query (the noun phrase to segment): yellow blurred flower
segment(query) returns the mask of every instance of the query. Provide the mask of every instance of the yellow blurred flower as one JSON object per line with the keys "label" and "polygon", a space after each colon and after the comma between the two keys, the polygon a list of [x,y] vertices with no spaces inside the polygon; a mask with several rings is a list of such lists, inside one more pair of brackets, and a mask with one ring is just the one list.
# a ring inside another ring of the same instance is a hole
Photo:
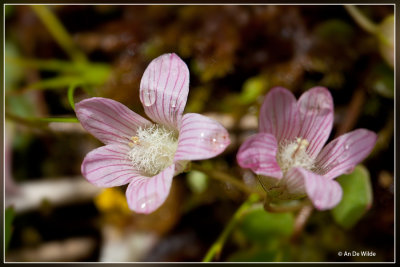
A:
{"label": "yellow blurred flower", "polygon": [[114,188],[106,188],[102,190],[100,194],[95,197],[94,202],[98,210],[103,213],[114,213],[119,214],[123,216],[125,215],[128,216],[132,215],[132,211],[129,208],[126,199],[125,194],[119,190]]}

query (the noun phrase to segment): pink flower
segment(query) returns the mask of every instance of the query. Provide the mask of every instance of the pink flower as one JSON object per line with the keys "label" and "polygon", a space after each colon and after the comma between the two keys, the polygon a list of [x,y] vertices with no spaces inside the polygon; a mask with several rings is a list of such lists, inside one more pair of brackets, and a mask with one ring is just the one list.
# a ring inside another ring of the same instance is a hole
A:
{"label": "pink flower", "polygon": [[375,133],[365,129],[358,129],[343,135],[332,141],[323,148],[331,132],[333,121],[333,101],[330,93],[325,87],[314,87],[303,94],[297,102],[293,94],[287,89],[280,87],[275,87],[267,94],[260,111],[259,124],[259,133],[250,137],[242,144],[237,155],[238,164],[244,168],[249,168],[258,175],[263,186],[273,200],[288,200],[308,196],[316,208],[320,210],[331,209],[340,202],[342,195],[342,190],[338,182],[332,180],[341,174],[349,172],[370,153],[375,144],[377,137]]}
{"label": "pink flower", "polygon": [[140,98],[146,114],[155,122],[153,123],[135,113],[120,103],[110,99],[96,97],[84,100],[76,104],[76,115],[85,129],[106,145],[89,152],[83,162],[81,168],[82,173],[89,182],[100,187],[110,187],[119,186],[129,183],[126,193],[127,199],[130,209],[139,213],[150,213],[156,210],[166,199],[169,193],[173,177],[183,171],[189,161],[211,158],[223,152],[230,142],[228,132],[217,122],[199,114],[190,113],[182,115],[187,99],[189,88],[189,71],[185,63],[175,54],[164,54],[151,62],[145,71],[140,84]]}

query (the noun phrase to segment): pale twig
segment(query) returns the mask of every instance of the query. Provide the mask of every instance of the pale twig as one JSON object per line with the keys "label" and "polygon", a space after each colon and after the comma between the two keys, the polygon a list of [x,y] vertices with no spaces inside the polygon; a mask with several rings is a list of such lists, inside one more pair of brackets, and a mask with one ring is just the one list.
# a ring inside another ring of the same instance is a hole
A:
{"label": "pale twig", "polygon": [[353,129],[354,126],[361,112],[363,104],[364,104],[365,100],[365,94],[363,90],[361,89],[357,89],[354,93],[351,101],[346,111],[346,116],[343,123],[341,123],[336,133],[336,137],[337,137]]}
{"label": "pale twig", "polygon": [[292,236],[292,240],[296,240],[303,230],[307,221],[313,210],[313,206],[311,205],[305,205],[299,212],[295,220],[294,229]]}
{"label": "pale twig", "polygon": [[345,8],[359,26],[366,31],[372,34],[376,34],[378,29],[378,27],[360,11],[356,6],[352,5],[344,5]]}

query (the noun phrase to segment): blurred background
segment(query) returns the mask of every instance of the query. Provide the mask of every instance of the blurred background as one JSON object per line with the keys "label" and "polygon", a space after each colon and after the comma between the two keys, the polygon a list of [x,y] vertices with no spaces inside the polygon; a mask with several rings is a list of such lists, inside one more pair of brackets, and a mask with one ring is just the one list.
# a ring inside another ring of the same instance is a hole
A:
{"label": "blurred background", "polygon": [[[125,187],[102,189],[89,184],[80,174],[80,165],[86,153],[102,145],[77,123],[70,102],[96,96],[111,98],[121,102],[145,117],[138,95],[140,79],[150,61],[161,54],[175,52],[186,62],[190,70],[190,90],[185,112],[202,113],[219,121],[230,131],[232,143],[222,155],[211,160],[199,162],[203,168],[227,173],[240,179],[249,187],[259,189],[257,178],[250,172],[239,168],[236,162],[236,152],[245,138],[257,132],[258,111],[264,96],[274,86],[285,86],[298,97],[306,90],[317,85],[329,87],[335,103],[335,121],[330,139],[357,128],[368,128],[380,136],[372,153],[349,179],[339,178],[349,200],[334,211],[313,212],[301,233],[294,238],[296,213],[271,214],[264,211],[260,203],[240,219],[228,237],[216,261],[394,261],[394,30],[394,5],[359,6],[352,8],[336,5],[281,6],[267,5],[186,6],[60,5],[43,6],[5,5],[5,178],[5,261],[201,261],[211,245],[218,237],[247,195],[231,184],[213,179],[206,172],[192,171],[175,176],[169,197],[162,207],[150,215],[135,214],[128,209],[125,198]],[[371,251],[377,254],[373,257],[354,256],[340,257],[338,251]]]}

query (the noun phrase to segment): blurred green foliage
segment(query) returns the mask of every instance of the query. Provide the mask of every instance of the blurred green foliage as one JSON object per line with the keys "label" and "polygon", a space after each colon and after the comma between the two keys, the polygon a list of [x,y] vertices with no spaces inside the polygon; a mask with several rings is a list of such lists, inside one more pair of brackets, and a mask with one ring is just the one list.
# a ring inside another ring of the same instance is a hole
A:
{"label": "blurred green foliage", "polygon": [[13,230],[12,224],[15,214],[14,210],[12,206],[5,208],[4,228],[4,237],[5,251],[7,251],[11,238]]}
{"label": "blurred green foliage", "polygon": [[315,28],[315,32],[318,37],[330,41],[336,42],[345,43],[350,41],[354,35],[354,28],[348,23],[342,20],[336,19],[331,19],[321,23]]}
{"label": "blurred green foliage", "polygon": [[242,90],[239,96],[239,100],[242,105],[246,105],[254,103],[260,96],[264,95],[267,90],[269,87],[268,81],[263,77],[253,77],[246,80],[243,85]]}
{"label": "blurred green foliage", "polygon": [[205,191],[207,187],[208,183],[208,176],[202,172],[193,170],[187,174],[187,181],[190,188],[194,193],[201,193]]}
{"label": "blurred green foliage", "polygon": [[256,209],[246,214],[240,224],[240,229],[245,236],[250,240],[254,242],[261,243],[267,243],[272,241],[275,239],[280,239],[289,237],[293,231],[294,221],[294,217],[293,213],[271,213],[264,210],[260,208],[261,209]]}
{"label": "blurred green foliage", "polygon": [[381,63],[383,64],[377,64],[372,71],[372,72],[371,76],[367,79],[372,89],[380,95],[387,98],[392,99],[394,98],[394,87],[393,70],[386,64]]}
{"label": "blurred green foliage", "polygon": [[294,217],[293,213],[274,213],[266,212],[262,206],[254,206],[253,209],[245,214],[238,225],[235,235],[237,241],[240,245],[238,250],[228,256],[228,261],[249,262],[265,262],[288,261],[290,257],[287,245],[294,229]]}
{"label": "blurred green foliage", "polygon": [[353,227],[362,217],[371,206],[372,204],[372,190],[369,172],[363,165],[358,165],[351,174],[342,175],[336,179],[341,185],[343,192],[343,196],[341,201],[332,211],[333,217],[337,223],[346,229]]}

